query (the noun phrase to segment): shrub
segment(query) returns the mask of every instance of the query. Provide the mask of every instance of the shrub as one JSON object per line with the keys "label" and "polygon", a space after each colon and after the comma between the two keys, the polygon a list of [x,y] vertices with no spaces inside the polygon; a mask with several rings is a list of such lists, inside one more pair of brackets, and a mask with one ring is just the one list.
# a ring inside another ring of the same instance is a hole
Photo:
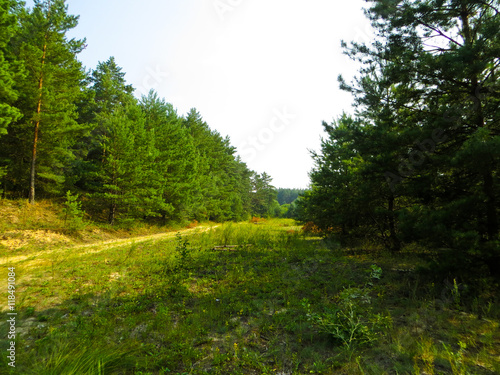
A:
{"label": "shrub", "polygon": [[197,220],[193,220],[193,221],[189,223],[186,227],[187,228],[193,228],[197,227],[199,223],[198,222]]}
{"label": "shrub", "polygon": [[262,218],[253,216],[250,220],[250,223],[257,224],[262,223],[268,221],[264,218]]}

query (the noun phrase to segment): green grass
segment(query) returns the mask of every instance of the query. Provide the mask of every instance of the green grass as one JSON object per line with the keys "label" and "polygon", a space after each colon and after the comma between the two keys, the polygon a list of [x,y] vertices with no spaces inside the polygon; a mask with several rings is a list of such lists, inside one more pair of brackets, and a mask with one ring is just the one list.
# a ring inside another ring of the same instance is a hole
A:
{"label": "green grass", "polygon": [[[17,367],[11,374],[388,374],[494,374],[500,372],[500,334],[495,285],[486,285],[471,298],[471,292],[457,281],[438,282],[426,273],[414,270],[427,264],[411,252],[401,254],[397,259],[377,249],[342,249],[335,242],[304,235],[292,220],[270,220],[258,223],[231,223],[203,232],[118,247],[91,247],[72,251],[65,249],[18,261],[15,265],[18,282],[17,297],[18,318]],[[233,251],[215,251],[213,246],[240,245]],[[0,373],[10,374],[3,355],[0,359]],[[1,322],[0,337],[6,337],[6,324]],[[0,350],[6,353],[7,341],[1,341]]]}

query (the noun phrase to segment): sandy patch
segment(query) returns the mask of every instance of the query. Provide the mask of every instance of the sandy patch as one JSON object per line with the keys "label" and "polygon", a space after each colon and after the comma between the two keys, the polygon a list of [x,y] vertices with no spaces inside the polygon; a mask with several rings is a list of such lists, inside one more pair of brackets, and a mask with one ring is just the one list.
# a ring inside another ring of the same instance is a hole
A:
{"label": "sandy patch", "polygon": [[68,237],[62,234],[44,230],[15,230],[4,233],[0,238],[0,244],[6,247],[10,250],[16,250],[30,244],[41,245],[51,244],[54,245],[64,245],[71,244],[73,241]]}

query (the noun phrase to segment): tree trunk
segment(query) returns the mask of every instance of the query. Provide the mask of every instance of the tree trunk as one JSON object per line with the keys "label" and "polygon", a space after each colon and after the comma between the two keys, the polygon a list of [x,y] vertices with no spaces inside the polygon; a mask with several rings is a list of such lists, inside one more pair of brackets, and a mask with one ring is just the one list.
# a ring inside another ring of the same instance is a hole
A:
{"label": "tree trunk", "polygon": [[110,225],[114,225],[116,213],[117,206],[116,202],[113,201],[110,205],[109,215],[108,217],[108,221]]}
{"label": "tree trunk", "polygon": [[[44,78],[43,69],[45,64],[47,45],[46,40],[43,47],[43,51],[41,63],[41,66],[38,89],[39,91],[39,96],[38,100],[35,120],[34,137],[32,153],[32,159],[30,177],[30,182],[29,201],[30,205],[35,203],[35,185],[36,167],[37,149],[39,133],[40,119],[41,115],[42,101],[43,79]],[[44,38],[47,39],[47,36]]]}
{"label": "tree trunk", "polygon": [[401,248],[401,244],[398,237],[397,236],[395,227],[394,212],[394,202],[395,200],[393,195],[390,195],[388,202],[389,215],[388,217],[390,236],[391,246],[391,250],[396,252],[400,250]]}

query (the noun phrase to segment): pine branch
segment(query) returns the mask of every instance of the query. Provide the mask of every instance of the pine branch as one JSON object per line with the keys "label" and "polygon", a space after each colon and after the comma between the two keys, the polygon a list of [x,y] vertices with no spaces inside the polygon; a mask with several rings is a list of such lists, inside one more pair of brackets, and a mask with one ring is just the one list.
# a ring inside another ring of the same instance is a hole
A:
{"label": "pine branch", "polygon": [[457,46],[463,47],[463,45],[459,42],[457,41],[445,34],[439,29],[432,26],[421,20],[417,20],[417,22],[426,27],[434,31],[454,44],[459,45]]}

